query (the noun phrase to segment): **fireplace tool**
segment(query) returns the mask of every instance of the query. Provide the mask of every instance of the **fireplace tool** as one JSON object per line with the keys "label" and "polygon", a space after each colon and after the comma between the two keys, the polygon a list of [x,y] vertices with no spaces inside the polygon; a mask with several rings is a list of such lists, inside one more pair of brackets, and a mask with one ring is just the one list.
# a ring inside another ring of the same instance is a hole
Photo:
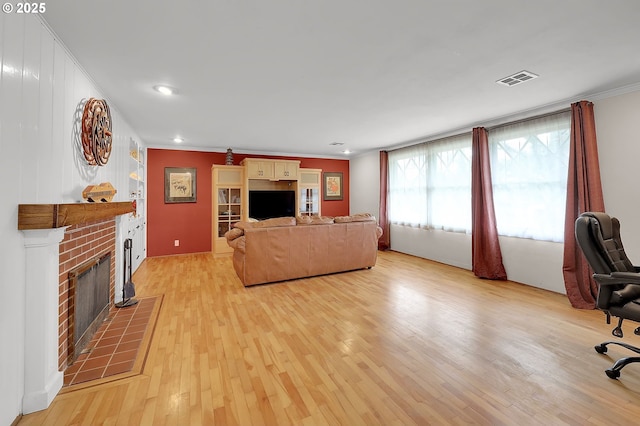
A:
{"label": "fireplace tool", "polygon": [[139,302],[134,298],[135,294],[135,286],[132,280],[132,245],[133,243],[131,238],[127,238],[124,242],[124,263],[125,261],[124,269],[122,301],[115,304],[116,307],[121,308],[132,306]]}

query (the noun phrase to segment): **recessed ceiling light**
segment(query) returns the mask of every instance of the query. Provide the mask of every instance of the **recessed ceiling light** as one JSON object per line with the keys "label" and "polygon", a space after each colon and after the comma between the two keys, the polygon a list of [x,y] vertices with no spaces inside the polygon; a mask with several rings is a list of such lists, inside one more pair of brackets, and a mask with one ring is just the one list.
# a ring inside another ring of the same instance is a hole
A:
{"label": "recessed ceiling light", "polygon": [[172,87],[164,85],[157,85],[152,88],[160,93],[167,96],[172,95],[177,93],[176,89]]}
{"label": "recessed ceiling light", "polygon": [[345,153],[343,154],[349,154],[352,152],[348,149],[345,150],[341,152]]}
{"label": "recessed ceiling light", "polygon": [[173,140],[175,143],[180,143],[184,142],[184,139],[180,137],[177,137],[173,138]]}

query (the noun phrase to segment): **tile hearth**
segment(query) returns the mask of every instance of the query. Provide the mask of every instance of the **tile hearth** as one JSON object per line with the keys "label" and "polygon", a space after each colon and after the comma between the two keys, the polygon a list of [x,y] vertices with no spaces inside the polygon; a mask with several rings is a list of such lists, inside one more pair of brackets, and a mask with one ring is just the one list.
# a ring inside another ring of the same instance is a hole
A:
{"label": "tile hearth", "polygon": [[[64,389],[79,384],[86,384],[91,381],[108,378],[120,374],[132,371],[138,356],[144,357],[154,327],[158,309],[154,309],[161,301],[161,297],[151,297],[147,298],[138,298],[138,304],[125,308],[112,308],[108,317],[100,327],[84,350],[78,357],[73,364],[64,371]],[[142,347],[144,340],[147,347]]]}

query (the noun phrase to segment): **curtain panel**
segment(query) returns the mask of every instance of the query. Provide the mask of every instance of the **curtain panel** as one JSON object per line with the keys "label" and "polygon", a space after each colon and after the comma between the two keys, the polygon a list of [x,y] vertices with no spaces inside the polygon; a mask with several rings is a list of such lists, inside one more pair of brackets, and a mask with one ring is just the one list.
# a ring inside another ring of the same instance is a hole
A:
{"label": "curtain panel", "polygon": [[473,272],[477,277],[500,280],[507,280],[507,275],[503,263],[499,242],[494,208],[488,140],[486,129],[479,127],[473,129],[472,138],[472,263]]}
{"label": "curtain panel", "polygon": [[585,309],[595,309],[598,290],[597,285],[591,276],[591,271],[575,240],[575,222],[580,214],[587,211],[604,212],[604,200],[602,190],[597,144],[593,103],[586,101],[581,101],[571,105],[571,125],[570,148],[565,216],[563,270],[565,286],[570,303],[574,308]]}
{"label": "curtain panel", "polygon": [[388,191],[388,151],[380,151],[379,161],[380,173],[380,191],[379,214],[379,225],[384,232],[378,241],[378,250],[386,250],[390,249],[390,227],[388,215],[388,200],[389,196]]}

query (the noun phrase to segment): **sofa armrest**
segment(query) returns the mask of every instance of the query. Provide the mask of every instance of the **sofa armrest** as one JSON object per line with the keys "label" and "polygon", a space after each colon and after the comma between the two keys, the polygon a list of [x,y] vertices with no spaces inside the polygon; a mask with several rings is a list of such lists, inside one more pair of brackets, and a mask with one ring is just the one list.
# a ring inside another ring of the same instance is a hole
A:
{"label": "sofa armrest", "polygon": [[245,253],[245,236],[243,235],[239,237],[232,240],[227,239],[227,244],[232,248],[241,252],[241,253]]}
{"label": "sofa armrest", "polygon": [[244,230],[240,228],[232,228],[224,234],[224,237],[228,240],[226,241],[231,241],[236,239],[244,235]]}
{"label": "sofa armrest", "polygon": [[376,229],[376,236],[378,240],[382,235],[383,233],[383,229],[379,226],[377,226]]}

